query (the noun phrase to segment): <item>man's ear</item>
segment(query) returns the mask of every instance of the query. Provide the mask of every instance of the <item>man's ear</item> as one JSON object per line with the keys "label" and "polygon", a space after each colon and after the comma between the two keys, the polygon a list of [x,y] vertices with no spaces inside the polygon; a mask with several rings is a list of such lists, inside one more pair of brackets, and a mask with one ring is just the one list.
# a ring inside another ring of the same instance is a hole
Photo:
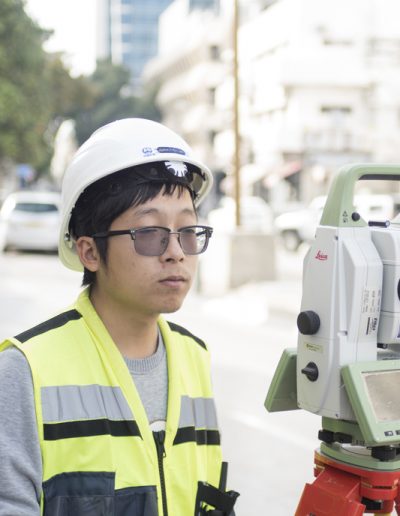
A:
{"label": "man's ear", "polygon": [[95,242],[93,238],[84,236],[78,238],[76,242],[76,247],[77,253],[82,264],[85,268],[92,272],[96,272],[99,268],[100,264],[100,256]]}

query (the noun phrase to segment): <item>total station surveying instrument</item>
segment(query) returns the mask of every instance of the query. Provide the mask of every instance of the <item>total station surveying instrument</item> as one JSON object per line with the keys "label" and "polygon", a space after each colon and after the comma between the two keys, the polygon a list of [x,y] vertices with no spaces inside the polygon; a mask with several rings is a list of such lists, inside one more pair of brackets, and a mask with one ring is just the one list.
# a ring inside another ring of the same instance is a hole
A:
{"label": "total station surveying instrument", "polygon": [[342,167],[332,184],[315,238],[304,260],[301,309],[297,319],[298,335],[297,349],[286,349],[283,353],[266,397],[265,408],[271,412],[301,408],[323,417],[319,438],[322,442],[315,454],[315,481],[306,485],[295,514],[299,516],[358,516],[365,513],[390,514],[394,507],[400,516],[400,221],[364,221],[353,205],[355,183],[359,180],[400,180],[400,165],[356,164]]}

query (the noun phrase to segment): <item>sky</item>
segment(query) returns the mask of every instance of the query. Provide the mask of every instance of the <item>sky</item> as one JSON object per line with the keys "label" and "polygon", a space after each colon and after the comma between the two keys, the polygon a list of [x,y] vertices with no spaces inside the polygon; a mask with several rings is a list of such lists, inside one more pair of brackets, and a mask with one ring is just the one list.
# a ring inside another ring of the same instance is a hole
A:
{"label": "sky", "polygon": [[49,52],[62,51],[66,53],[64,61],[70,68],[72,75],[76,76],[81,74],[88,75],[95,69],[96,42],[96,0],[26,0],[26,11],[42,28],[54,30],[54,34],[45,44],[44,49]]}

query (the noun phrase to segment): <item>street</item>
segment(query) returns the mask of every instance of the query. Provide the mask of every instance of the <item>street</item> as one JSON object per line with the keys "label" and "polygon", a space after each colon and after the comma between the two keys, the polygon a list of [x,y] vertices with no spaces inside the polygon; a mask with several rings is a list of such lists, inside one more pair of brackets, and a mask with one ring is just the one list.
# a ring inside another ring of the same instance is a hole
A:
{"label": "street", "polygon": [[[313,481],[313,451],[318,445],[317,434],[321,418],[302,411],[268,414],[264,408],[264,400],[282,350],[287,347],[297,347],[296,315],[300,302],[302,251],[291,255],[278,250],[279,277],[277,281],[245,286],[218,298],[206,298],[196,291],[190,294],[183,309],[167,318],[188,328],[191,332],[205,340],[212,354],[214,388],[222,431],[222,444],[226,460],[230,463],[228,486],[240,492],[236,512],[237,516],[288,516],[293,515],[305,483]],[[81,275],[65,269],[54,255],[19,253],[8,253],[0,257],[1,294],[0,328],[2,337],[18,333],[48,318],[56,312],[74,301],[80,287]]]}

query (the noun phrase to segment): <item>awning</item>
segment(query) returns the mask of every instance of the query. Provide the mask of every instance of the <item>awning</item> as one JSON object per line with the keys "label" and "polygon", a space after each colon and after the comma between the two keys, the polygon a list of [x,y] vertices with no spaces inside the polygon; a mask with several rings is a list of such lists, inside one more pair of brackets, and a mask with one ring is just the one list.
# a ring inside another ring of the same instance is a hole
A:
{"label": "awning", "polygon": [[291,161],[283,164],[281,168],[278,171],[279,177],[284,178],[290,176],[302,170],[302,162],[300,161]]}

